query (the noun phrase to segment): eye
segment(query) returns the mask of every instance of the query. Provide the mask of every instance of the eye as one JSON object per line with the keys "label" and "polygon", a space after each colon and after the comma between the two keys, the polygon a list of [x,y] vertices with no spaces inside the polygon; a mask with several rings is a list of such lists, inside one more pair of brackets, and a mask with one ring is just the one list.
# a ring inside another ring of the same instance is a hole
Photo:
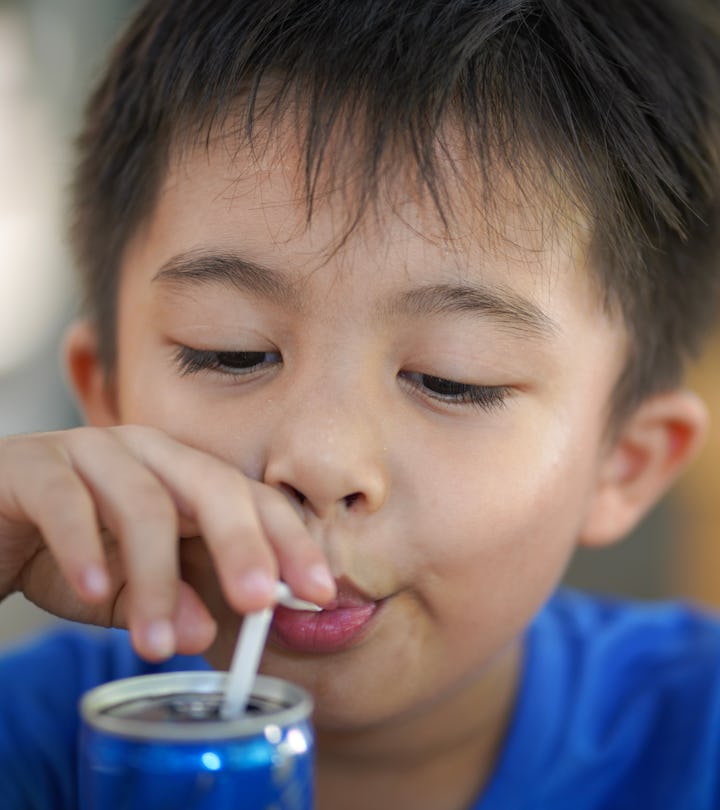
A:
{"label": "eye", "polygon": [[214,371],[233,376],[242,376],[280,363],[282,358],[278,352],[248,351],[229,351],[201,350],[183,346],[176,351],[174,359],[182,376],[205,371]]}
{"label": "eye", "polygon": [[466,383],[416,372],[401,372],[400,376],[429,398],[454,405],[469,405],[488,410],[504,406],[511,389],[506,386],[489,386]]}

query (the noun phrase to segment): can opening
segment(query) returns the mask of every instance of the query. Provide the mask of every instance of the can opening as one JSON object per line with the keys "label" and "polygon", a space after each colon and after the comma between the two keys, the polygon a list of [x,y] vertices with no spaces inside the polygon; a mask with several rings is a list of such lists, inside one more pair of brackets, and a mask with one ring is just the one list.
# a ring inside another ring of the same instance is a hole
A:
{"label": "can opening", "polygon": [[[220,712],[224,699],[224,694],[220,692],[179,692],[168,694],[147,696],[123,701],[112,705],[102,710],[101,714],[113,717],[170,723],[223,722]],[[290,704],[252,695],[248,704],[246,715],[260,715],[274,713],[289,707]]]}
{"label": "can opening", "polygon": [[84,725],[100,732],[140,740],[147,739],[181,741],[235,739],[264,733],[269,724],[284,727],[309,720],[312,709],[312,699],[306,691],[288,681],[260,675],[255,681],[248,711],[236,718],[222,719],[220,709],[224,701],[227,673],[214,671],[188,671],[142,675],[105,683],[85,693],[79,705]]}

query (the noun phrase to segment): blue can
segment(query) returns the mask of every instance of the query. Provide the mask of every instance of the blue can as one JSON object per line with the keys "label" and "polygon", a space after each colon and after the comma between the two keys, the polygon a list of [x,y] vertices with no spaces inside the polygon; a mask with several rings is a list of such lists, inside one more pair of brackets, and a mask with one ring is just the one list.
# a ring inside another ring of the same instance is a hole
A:
{"label": "blue can", "polygon": [[225,672],[181,672],[129,678],[108,683],[86,693],[79,704],[82,717],[79,764],[80,809],[92,810],[312,810],[314,737],[310,721],[312,702],[307,692],[285,680],[257,676],[247,712],[235,720],[220,719]]}

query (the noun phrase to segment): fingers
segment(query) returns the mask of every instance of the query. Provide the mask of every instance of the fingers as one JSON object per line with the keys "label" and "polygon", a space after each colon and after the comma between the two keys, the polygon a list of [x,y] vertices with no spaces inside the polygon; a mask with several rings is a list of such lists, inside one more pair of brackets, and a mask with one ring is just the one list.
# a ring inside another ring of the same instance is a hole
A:
{"label": "fingers", "polygon": [[145,657],[155,659],[170,656],[175,649],[175,635],[172,620],[176,605],[179,571],[177,549],[178,522],[176,507],[170,495],[155,475],[138,461],[119,439],[109,431],[78,430],[68,444],[68,452],[74,468],[82,479],[94,502],[101,522],[119,542],[119,550],[125,576],[128,605],[128,623],[136,650]]}
{"label": "fingers", "polygon": [[[0,490],[0,532],[0,570],[16,571],[19,584],[32,582],[34,600],[68,618],[84,620],[85,616],[118,614],[112,603],[121,598],[124,609],[123,621],[130,630],[136,650],[151,661],[168,657],[176,648],[176,630],[172,620],[176,612],[179,577],[178,552],[178,511],[170,494],[157,477],[131,452],[119,434],[103,429],[81,428],[60,433],[25,437],[2,445],[2,469],[13,473],[0,476],[7,485]],[[64,578],[85,602],[105,603],[103,611],[83,611],[69,592],[64,598],[56,577],[47,583],[47,595],[38,590],[37,578],[33,576],[33,557],[45,546],[50,552]],[[109,556],[101,541],[99,526],[107,527],[116,542],[111,556],[114,568],[108,569]],[[29,543],[30,529],[40,537]],[[147,441],[153,441],[154,432],[146,434]]]}
{"label": "fingers", "polygon": [[189,447],[179,445],[161,433],[154,442],[146,442],[134,429],[122,429],[127,442],[172,494],[185,517],[196,523],[210,551],[225,597],[231,606],[243,613],[261,609],[273,603],[277,578],[282,575],[300,598],[323,602],[330,600],[335,594],[334,582],[318,546],[310,537],[303,523],[283,495],[266,486],[250,480],[229,464]]}
{"label": "fingers", "polygon": [[[176,641],[175,652],[185,655],[196,655],[205,651],[214,640],[218,626],[199,596],[187,582],[179,581],[175,610],[171,620]],[[129,592],[123,587],[119,592],[113,606],[112,614],[106,622],[114,627],[129,627]],[[160,660],[161,656],[149,654],[150,660]]]}
{"label": "fingers", "polygon": [[[192,650],[215,637],[214,622],[196,594],[180,583],[178,536],[192,530],[203,536],[226,602],[240,614],[273,605],[277,578],[284,578],[298,597],[323,604],[335,596],[335,585],[319,548],[283,494],[245,477],[232,465],[175,441],[160,431],[148,427],[122,426],[113,428],[83,428],[28,438],[16,444],[14,467],[5,443],[2,447],[1,467],[15,470],[10,487],[0,484],[0,571],[29,567],[43,539],[64,576],[83,601],[107,605],[119,600],[137,652],[151,660],[162,659],[181,647]],[[38,529],[42,539],[32,543],[14,539],[15,560],[9,564],[6,559],[12,521]],[[107,556],[101,541],[100,527],[108,528],[117,545],[117,554]],[[68,599],[68,619],[77,604]]]}
{"label": "fingers", "polygon": [[[16,474],[3,476],[4,486],[0,485],[0,504],[7,525],[3,526],[2,568],[22,576],[30,556],[38,552],[42,546],[39,542],[30,542],[31,530],[37,527],[65,578],[82,598],[90,602],[101,602],[108,594],[109,582],[94,503],[84,483],[73,468],[61,447],[53,443],[19,437],[5,445],[3,457],[4,467]],[[20,529],[24,524],[26,531]]]}
{"label": "fingers", "polygon": [[290,586],[294,594],[302,599],[321,604],[334,598],[336,590],[335,582],[320,547],[309,535],[306,528],[295,511],[290,508],[281,494],[267,487],[259,487],[257,498],[259,506],[258,512],[264,534],[271,544],[279,561],[281,578]]}
{"label": "fingers", "polygon": [[207,649],[214,639],[217,631],[216,623],[195,591],[187,583],[180,581],[175,613],[172,620],[176,642],[176,651],[181,654],[190,655],[201,653]]}

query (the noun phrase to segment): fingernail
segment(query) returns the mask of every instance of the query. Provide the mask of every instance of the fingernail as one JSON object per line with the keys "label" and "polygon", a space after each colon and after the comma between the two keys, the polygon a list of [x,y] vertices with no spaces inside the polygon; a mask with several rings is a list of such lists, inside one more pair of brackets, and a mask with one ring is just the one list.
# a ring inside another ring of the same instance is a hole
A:
{"label": "fingernail", "polygon": [[175,637],[172,625],[169,620],[155,620],[148,625],[146,631],[146,641],[149,648],[153,654],[159,657],[166,658],[170,657],[173,653],[175,649]]}
{"label": "fingernail", "polygon": [[100,566],[92,565],[83,571],[82,582],[83,588],[87,594],[93,597],[102,597],[106,595],[109,588],[109,581],[105,572]]}
{"label": "fingernail", "polygon": [[328,568],[322,564],[317,564],[308,569],[308,576],[310,581],[325,592],[331,594],[335,594],[336,590],[336,586],[334,578]]}

